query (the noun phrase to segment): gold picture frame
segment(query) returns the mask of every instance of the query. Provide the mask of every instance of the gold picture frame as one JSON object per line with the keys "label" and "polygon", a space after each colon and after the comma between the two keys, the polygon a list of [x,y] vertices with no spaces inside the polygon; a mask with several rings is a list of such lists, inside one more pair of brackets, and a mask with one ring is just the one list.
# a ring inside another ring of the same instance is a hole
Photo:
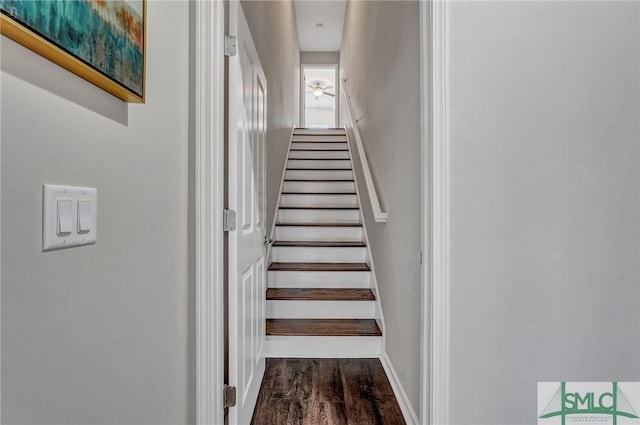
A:
{"label": "gold picture frame", "polygon": [[[0,33],[66,69],[126,102],[131,103],[144,103],[146,90],[146,33],[147,25],[146,16],[147,0],[141,0],[141,31],[136,26],[135,41],[128,40],[126,46],[129,50],[136,49],[141,49],[141,60],[136,56],[126,64],[114,63],[118,67],[131,72],[127,73],[127,82],[118,80],[116,75],[109,75],[103,62],[93,64],[68,50],[54,40],[50,39],[19,19],[19,14],[14,10],[5,10],[6,5],[12,4],[10,0],[0,0]],[[120,0],[73,0],[77,6],[97,8],[120,7],[118,12],[110,11],[111,15],[118,13],[117,17],[110,20],[130,25],[120,30],[118,35],[121,39],[125,33],[139,22],[131,22],[131,13],[123,17],[126,12],[120,11],[128,2]],[[65,1],[69,4],[68,0],[50,0],[44,3],[52,4],[58,1]],[[114,54],[107,59],[115,63]],[[111,22],[104,27],[113,28],[113,23]],[[131,71],[132,63],[136,65],[136,69]],[[96,35],[84,34],[95,39]],[[31,0],[35,6],[39,0]],[[132,80],[136,84],[126,85]],[[104,40],[104,34],[97,36]],[[15,3],[19,5],[30,3],[21,3]],[[110,45],[109,49],[116,48]],[[105,50],[102,45],[100,50]]]}

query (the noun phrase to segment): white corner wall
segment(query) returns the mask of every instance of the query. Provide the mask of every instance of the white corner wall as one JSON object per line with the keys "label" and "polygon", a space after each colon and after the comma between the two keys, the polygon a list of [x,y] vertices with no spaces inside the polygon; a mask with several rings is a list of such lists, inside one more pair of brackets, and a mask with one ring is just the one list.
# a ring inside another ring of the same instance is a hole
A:
{"label": "white corner wall", "polygon": [[252,0],[242,0],[241,4],[251,32],[267,81],[267,219],[267,223],[272,223],[282,176],[282,171],[286,157],[292,125],[299,123],[300,97],[300,55],[293,0],[268,1]]}
{"label": "white corner wall", "polygon": [[[148,10],[147,103],[142,105],[126,104],[5,37],[1,37],[2,203],[2,424],[183,424],[189,421],[188,243],[188,214],[189,6],[187,2],[149,1]],[[44,253],[41,249],[41,199],[43,182],[98,187],[98,238],[97,245]]]}
{"label": "white corner wall", "polygon": [[[388,223],[375,223],[365,186],[361,184],[363,208],[373,257],[385,323],[385,350],[414,411],[419,413],[420,379],[421,269],[419,264],[421,240],[420,143],[420,86],[419,5],[417,1],[350,1],[347,6],[340,62],[342,77],[348,79],[347,86],[381,201],[389,216]],[[342,126],[347,115],[343,106]]]}
{"label": "white corner wall", "polygon": [[497,425],[536,424],[537,381],[640,381],[639,171],[640,73],[640,4],[636,2],[456,2],[450,2],[451,259],[450,330],[451,424]]}

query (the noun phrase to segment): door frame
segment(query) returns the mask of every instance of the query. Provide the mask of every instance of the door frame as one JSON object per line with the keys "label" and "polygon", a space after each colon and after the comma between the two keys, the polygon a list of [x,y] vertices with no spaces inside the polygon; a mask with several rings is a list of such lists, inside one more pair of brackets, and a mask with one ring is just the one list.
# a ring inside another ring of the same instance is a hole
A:
{"label": "door frame", "polygon": [[[195,311],[196,333],[196,423],[200,425],[218,425],[223,423],[224,347],[224,293],[223,269],[224,261],[222,219],[224,184],[224,14],[223,1],[195,1],[195,75],[194,136],[195,158],[195,236],[195,281],[196,290]],[[422,209],[422,247],[426,260],[422,275],[422,300],[421,343],[422,351],[420,410],[421,423],[436,425],[447,425],[449,418],[449,225],[450,211],[449,146],[448,25],[448,0],[420,1],[421,83],[421,129]]]}
{"label": "door frame", "polygon": [[304,72],[306,68],[333,69],[335,70],[335,81],[334,86],[335,96],[334,100],[335,108],[335,127],[339,126],[340,116],[340,103],[339,99],[340,91],[340,85],[339,64],[335,64],[325,63],[321,64],[305,63],[300,63],[300,122],[302,127],[306,127],[305,110],[306,99],[305,94],[306,87],[305,82],[305,76]]}
{"label": "door frame", "polygon": [[195,12],[194,51],[195,74],[194,95],[195,99],[194,112],[195,188],[192,189],[195,195],[195,234],[191,236],[195,243],[195,315],[196,337],[195,345],[196,367],[196,424],[213,425],[224,423],[223,391],[224,381],[224,237],[222,216],[224,205],[224,78],[224,1],[194,1]]}
{"label": "door frame", "polygon": [[422,203],[422,250],[426,259],[422,269],[421,374],[420,415],[422,423],[434,425],[449,425],[449,372],[450,368],[449,349],[450,227],[450,171],[449,106],[449,36],[449,0],[419,1],[420,12],[421,106],[421,181]]}

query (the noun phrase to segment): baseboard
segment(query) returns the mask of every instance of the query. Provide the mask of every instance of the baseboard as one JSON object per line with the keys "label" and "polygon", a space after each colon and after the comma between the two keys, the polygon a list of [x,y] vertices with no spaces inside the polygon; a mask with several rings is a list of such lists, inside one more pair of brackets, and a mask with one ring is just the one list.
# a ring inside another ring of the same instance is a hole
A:
{"label": "baseboard", "polygon": [[412,406],[395,370],[385,350],[380,356],[380,360],[389,380],[407,425],[419,425],[419,421],[415,411]]}

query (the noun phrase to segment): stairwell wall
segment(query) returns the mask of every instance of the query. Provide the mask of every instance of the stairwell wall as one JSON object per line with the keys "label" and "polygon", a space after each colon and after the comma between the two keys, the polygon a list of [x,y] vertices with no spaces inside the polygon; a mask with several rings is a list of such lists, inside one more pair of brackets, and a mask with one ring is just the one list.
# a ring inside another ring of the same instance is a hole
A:
{"label": "stairwell wall", "polygon": [[284,163],[286,159],[292,124],[299,124],[300,86],[300,55],[295,14],[293,2],[289,0],[279,1],[250,1],[242,0],[241,4],[267,80],[267,138],[266,161],[267,182],[266,186],[267,204],[267,228],[270,229],[274,218],[274,211],[278,197]]}
{"label": "stairwell wall", "polygon": [[[340,61],[341,76],[346,78],[355,114],[382,203],[390,215],[386,224],[374,222],[365,186],[361,185],[363,208],[376,274],[385,323],[386,352],[415,411],[419,411],[420,381],[420,353],[421,283],[419,257],[421,243],[420,160],[419,17],[417,1],[392,1],[353,2],[347,4]],[[342,106],[342,126],[347,117]],[[356,155],[356,171],[361,171]],[[359,182],[365,179],[359,175]]]}
{"label": "stairwell wall", "polygon": [[640,11],[638,2],[450,2],[450,100],[451,192],[450,393],[451,424],[536,424],[537,381],[640,381],[640,289],[639,260],[640,132]]}

